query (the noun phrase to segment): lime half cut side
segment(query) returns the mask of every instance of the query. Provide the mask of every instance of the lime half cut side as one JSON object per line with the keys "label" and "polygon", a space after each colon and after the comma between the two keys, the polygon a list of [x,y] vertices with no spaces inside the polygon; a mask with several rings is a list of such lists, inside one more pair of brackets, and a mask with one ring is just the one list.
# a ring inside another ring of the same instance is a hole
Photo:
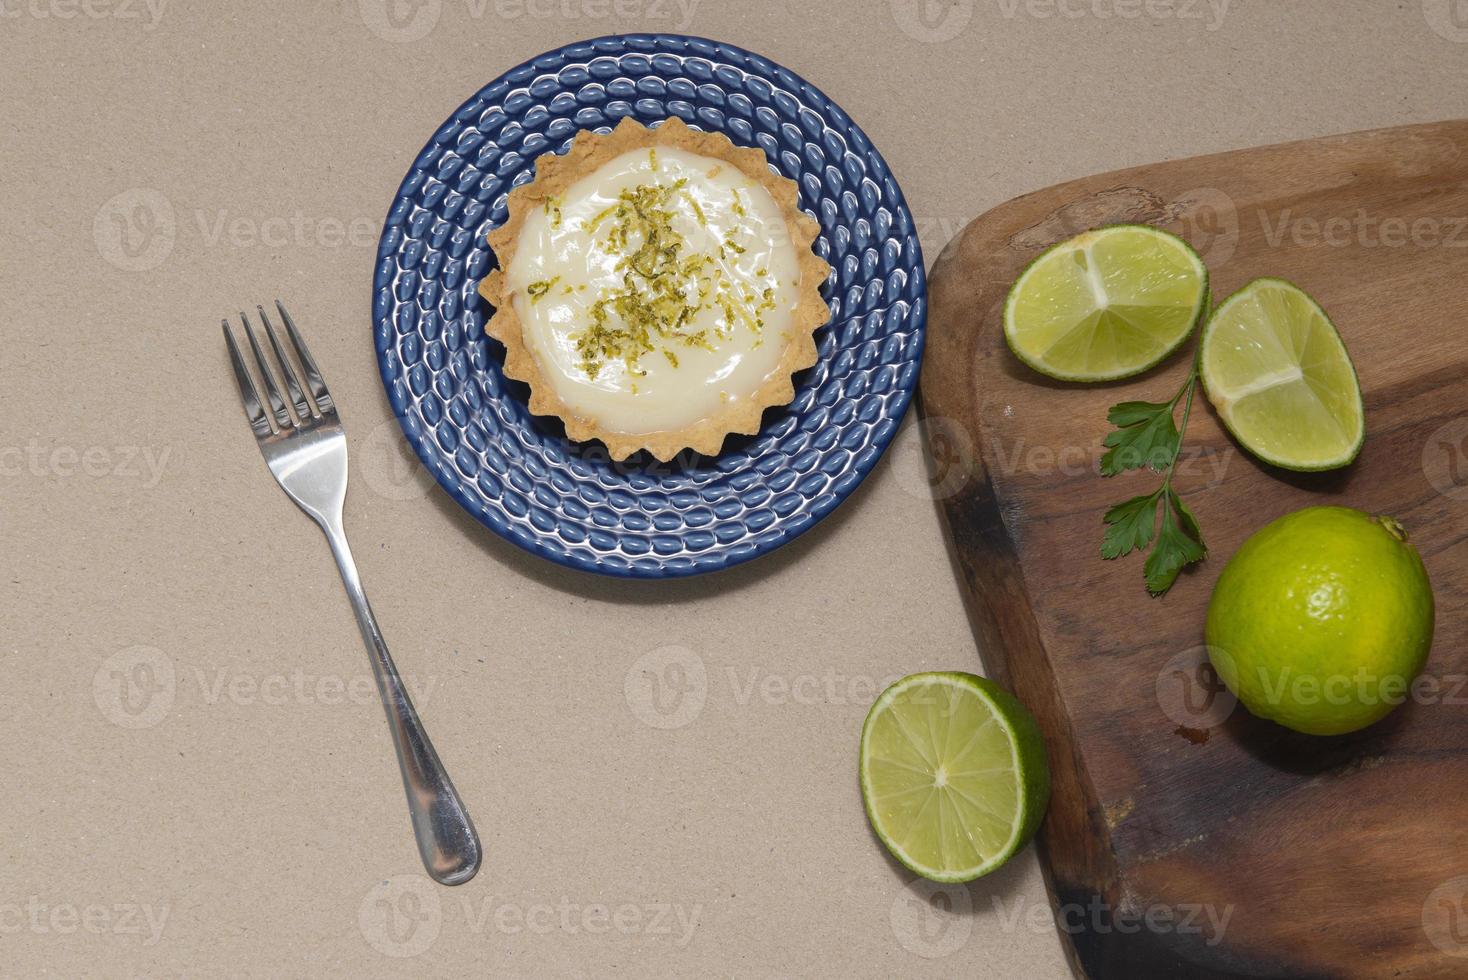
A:
{"label": "lime half cut side", "polygon": [[1033,838],[1049,799],[1050,781],[1041,734],[1033,717],[1015,698],[988,680],[970,673],[917,673],[896,682],[879,697],[866,718],[860,746],[860,783],[867,815],[879,839],[902,864],[923,877],[948,884],[973,880],[999,867]]}
{"label": "lime half cut side", "polygon": [[1365,439],[1364,406],[1355,369],[1345,346],[1324,310],[1302,289],[1283,279],[1263,278],[1252,281],[1219,305],[1202,331],[1200,366],[1205,390],[1227,428],[1246,449],[1264,461],[1290,470],[1324,470],[1343,466],[1355,459]]}
{"label": "lime half cut side", "polygon": [[1006,343],[1025,364],[1048,376],[1067,381],[1108,381],[1135,375],[1161,362],[1189,337],[1207,309],[1208,273],[1202,260],[1186,242],[1174,235],[1146,225],[1112,225],[1088,231],[1054,246],[1033,261],[1011,287],[1003,310]]}

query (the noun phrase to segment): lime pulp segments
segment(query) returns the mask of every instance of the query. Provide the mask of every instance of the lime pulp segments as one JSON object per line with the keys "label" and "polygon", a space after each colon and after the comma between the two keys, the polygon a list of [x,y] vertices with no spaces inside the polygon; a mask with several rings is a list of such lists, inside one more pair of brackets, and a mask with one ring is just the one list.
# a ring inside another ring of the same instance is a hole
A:
{"label": "lime pulp segments", "polygon": [[1203,329],[1200,364],[1205,391],[1227,427],[1245,448],[1268,463],[1294,470],[1325,470],[1345,465],[1355,459],[1365,438],[1364,405],[1355,369],[1339,334],[1322,308],[1302,289],[1283,279],[1265,278],[1253,280],[1218,306]]}
{"label": "lime pulp segments", "polygon": [[1032,262],[1011,287],[1004,309],[1005,342],[1024,363],[1047,376],[1069,381],[1105,381],[1135,375],[1161,362],[1187,339],[1204,314],[1208,300],[1208,273],[1202,260],[1188,244],[1176,236],[1147,225],[1112,225],[1088,231],[1055,245]]}
{"label": "lime pulp segments", "polygon": [[860,782],[867,814],[877,835],[900,862],[919,875],[940,882],[967,882],[999,867],[1033,838],[1048,802],[1050,783],[1043,742],[1035,719],[1012,695],[985,679],[969,673],[917,673],[895,683],[880,696],[868,714],[861,737]]}

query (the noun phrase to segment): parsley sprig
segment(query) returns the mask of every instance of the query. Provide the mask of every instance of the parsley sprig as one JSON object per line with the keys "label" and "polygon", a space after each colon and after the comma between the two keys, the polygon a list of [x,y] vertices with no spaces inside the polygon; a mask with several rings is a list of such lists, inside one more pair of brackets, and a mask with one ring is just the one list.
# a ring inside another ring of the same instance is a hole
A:
{"label": "parsley sprig", "polygon": [[[1183,434],[1187,427],[1199,378],[1197,359],[1177,393],[1167,402],[1126,401],[1114,405],[1108,412],[1108,421],[1116,428],[1102,440],[1107,450],[1100,462],[1101,475],[1109,477],[1143,466],[1165,475],[1160,487],[1154,492],[1130,498],[1110,508],[1102,518],[1106,526],[1100,553],[1104,559],[1118,558],[1135,550],[1143,553],[1156,538],[1143,569],[1148,592],[1160,596],[1170,588],[1185,565],[1205,559],[1207,551],[1197,520],[1173,487]],[[1180,401],[1183,407],[1180,427],[1174,422],[1174,414]]]}

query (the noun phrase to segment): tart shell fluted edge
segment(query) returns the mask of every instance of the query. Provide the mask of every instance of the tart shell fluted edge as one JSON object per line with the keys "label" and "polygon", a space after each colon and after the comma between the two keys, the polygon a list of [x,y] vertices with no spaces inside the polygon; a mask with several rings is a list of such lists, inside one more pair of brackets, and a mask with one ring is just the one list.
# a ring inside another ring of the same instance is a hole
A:
{"label": "tart shell fluted edge", "polygon": [[[664,463],[686,448],[710,457],[718,454],[728,433],[756,434],[764,409],[787,404],[794,399],[792,374],[815,364],[818,359],[813,333],[830,319],[830,311],[818,292],[831,267],[810,249],[819,232],[819,223],[797,208],[797,184],[770,171],[762,150],[736,147],[725,135],[692,130],[676,116],[651,129],[625,117],[609,135],[580,131],[564,155],[548,153],[536,159],[536,179],[513,189],[508,196],[508,219],[487,236],[499,264],[480,284],[479,292],[495,309],[485,331],[506,347],[503,374],[530,386],[529,410],[535,415],[560,417],[571,440],[604,442],[612,458],[620,461],[643,449]],[[504,272],[509,266],[526,217],[578,180],[625,152],[653,146],[666,146],[725,161],[765,188],[777,205],[792,236],[799,267],[798,295],[781,360],[756,390],[734,401],[716,414],[684,428],[635,433],[612,430],[570,408],[551,387],[523,338],[523,325],[514,308],[514,291],[508,289]]]}

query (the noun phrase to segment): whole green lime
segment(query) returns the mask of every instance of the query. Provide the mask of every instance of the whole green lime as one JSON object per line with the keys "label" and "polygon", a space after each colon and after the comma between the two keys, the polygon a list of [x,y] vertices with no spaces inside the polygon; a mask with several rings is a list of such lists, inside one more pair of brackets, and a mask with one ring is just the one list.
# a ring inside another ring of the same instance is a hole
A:
{"label": "whole green lime", "polygon": [[1221,679],[1250,712],[1300,732],[1325,736],[1352,732],[1376,722],[1408,698],[1429,653],[1434,625],[1434,600],[1424,563],[1396,520],[1343,507],[1323,506],[1302,509],[1273,521],[1250,537],[1226,565],[1214,590],[1207,615],[1206,636],[1210,658]]}

